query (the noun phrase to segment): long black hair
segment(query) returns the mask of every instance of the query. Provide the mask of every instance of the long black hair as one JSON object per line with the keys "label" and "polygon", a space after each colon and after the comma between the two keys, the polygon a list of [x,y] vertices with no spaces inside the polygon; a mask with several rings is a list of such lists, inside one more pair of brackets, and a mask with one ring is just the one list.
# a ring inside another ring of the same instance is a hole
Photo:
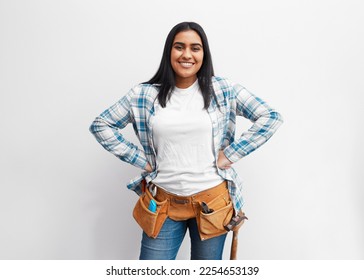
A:
{"label": "long black hair", "polygon": [[176,35],[180,32],[188,30],[193,30],[198,33],[202,41],[204,56],[202,65],[200,69],[197,73],[198,82],[201,90],[204,101],[204,109],[208,109],[212,95],[216,100],[216,96],[212,87],[211,79],[214,74],[212,60],[207,37],[202,27],[198,24],[194,22],[182,22],[173,27],[167,36],[161,61],[159,68],[154,76],[148,81],[143,84],[155,84],[159,87],[158,100],[161,106],[165,107],[168,100],[169,100],[171,93],[175,86],[175,74],[171,64],[171,52],[174,39]]}

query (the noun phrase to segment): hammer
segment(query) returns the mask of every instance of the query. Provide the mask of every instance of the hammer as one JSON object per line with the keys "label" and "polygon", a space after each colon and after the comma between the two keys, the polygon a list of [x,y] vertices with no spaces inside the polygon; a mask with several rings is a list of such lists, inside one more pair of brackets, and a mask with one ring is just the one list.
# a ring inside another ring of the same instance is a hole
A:
{"label": "hammer", "polygon": [[234,216],[229,223],[225,226],[224,225],[225,230],[230,231],[231,231],[232,229],[233,233],[230,256],[230,260],[236,260],[237,258],[238,235],[238,232],[240,228],[244,222],[245,218],[247,220],[249,219],[246,217],[244,212],[241,211],[237,214],[239,215]]}

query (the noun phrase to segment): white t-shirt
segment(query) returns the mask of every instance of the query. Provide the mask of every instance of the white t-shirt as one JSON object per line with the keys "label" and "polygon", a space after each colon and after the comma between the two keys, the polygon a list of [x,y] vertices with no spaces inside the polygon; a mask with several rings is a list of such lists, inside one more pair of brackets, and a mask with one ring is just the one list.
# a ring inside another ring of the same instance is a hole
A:
{"label": "white t-shirt", "polygon": [[170,99],[167,103],[165,108],[159,107],[151,121],[153,132],[153,141],[157,156],[157,175],[153,182],[154,183],[167,191],[177,195],[188,196],[215,186],[222,182],[223,178],[218,175],[215,160],[213,153],[212,124],[207,111],[203,109],[204,105],[203,97],[198,84],[198,79],[194,84],[185,89],[175,88],[172,93]]}

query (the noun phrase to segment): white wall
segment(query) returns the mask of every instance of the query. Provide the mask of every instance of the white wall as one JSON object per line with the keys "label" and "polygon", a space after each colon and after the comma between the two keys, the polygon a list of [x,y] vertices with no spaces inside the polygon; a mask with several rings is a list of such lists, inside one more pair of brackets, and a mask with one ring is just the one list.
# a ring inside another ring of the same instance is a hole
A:
{"label": "white wall", "polygon": [[[175,24],[184,20],[200,22],[209,37],[216,74],[241,83],[280,111],[286,122],[267,144],[235,165],[245,182],[245,210],[249,219],[240,232],[239,259],[364,259],[363,152],[361,144],[363,133],[364,55],[362,1],[300,1],[296,0],[228,1],[115,1],[78,0],[50,1],[43,0],[25,1],[0,1],[0,155],[0,259],[137,259],[141,232],[130,214],[137,196],[125,187],[129,179],[137,175],[139,170],[120,161],[101,148],[87,129],[96,116],[126,93],[132,86],[150,78],[158,68],[166,35]],[[187,239],[179,254],[179,259],[188,259],[189,251]],[[248,127],[250,122],[239,119],[239,132]],[[129,126],[124,134],[130,139],[137,140]],[[229,253],[230,236],[225,249],[225,259]]]}

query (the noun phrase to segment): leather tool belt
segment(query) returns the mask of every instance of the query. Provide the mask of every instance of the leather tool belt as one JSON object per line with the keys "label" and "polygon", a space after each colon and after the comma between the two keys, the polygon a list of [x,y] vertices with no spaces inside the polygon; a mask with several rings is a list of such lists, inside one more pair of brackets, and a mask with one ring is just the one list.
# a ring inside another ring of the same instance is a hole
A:
{"label": "leather tool belt", "polygon": [[[134,218],[149,237],[156,238],[167,217],[176,221],[181,221],[193,218],[196,218],[201,240],[204,240],[224,234],[229,230],[226,226],[231,222],[234,210],[228,190],[226,180],[220,184],[214,187],[190,196],[180,196],[172,194],[164,190],[153,183],[149,184],[137,202],[134,208],[133,213]],[[155,197],[151,194],[156,192]]]}

